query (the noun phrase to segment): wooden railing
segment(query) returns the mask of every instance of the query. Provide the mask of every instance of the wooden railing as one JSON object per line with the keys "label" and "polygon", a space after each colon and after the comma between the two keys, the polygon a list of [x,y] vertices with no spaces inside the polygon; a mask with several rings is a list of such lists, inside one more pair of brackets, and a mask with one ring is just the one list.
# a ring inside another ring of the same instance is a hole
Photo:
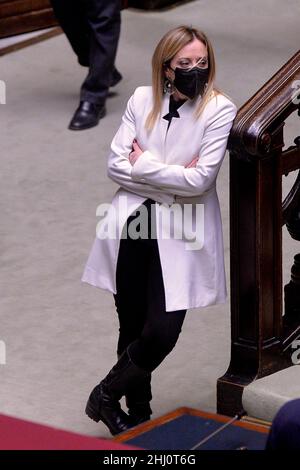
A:
{"label": "wooden railing", "polygon": [[230,155],[230,222],[231,332],[232,340],[230,365],[224,376],[218,379],[217,388],[217,408],[219,413],[233,415],[242,409],[242,395],[244,387],[254,380],[270,374],[292,365],[293,342],[300,333],[300,253],[296,254],[290,283],[284,287],[284,313],[282,309],[282,227],[285,223],[291,236],[300,242],[300,171],[288,196],[282,201],[282,178],[289,173],[300,169],[300,136],[295,136],[294,145],[283,151],[284,143],[283,131],[286,119],[293,113],[300,115],[300,50],[262,87],[240,108],[234,122],[228,144]]}

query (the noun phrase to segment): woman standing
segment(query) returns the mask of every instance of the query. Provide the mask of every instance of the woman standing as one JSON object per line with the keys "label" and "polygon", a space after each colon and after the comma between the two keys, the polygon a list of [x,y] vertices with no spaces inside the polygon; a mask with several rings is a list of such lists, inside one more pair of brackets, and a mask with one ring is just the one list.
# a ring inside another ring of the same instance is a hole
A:
{"label": "woman standing", "polygon": [[[85,409],[88,416],[96,421],[102,420],[114,435],[151,418],[151,374],[171,351],[177,342],[187,310],[225,302],[227,297],[224,261],[222,225],[216,186],[216,179],[225,154],[229,134],[236,112],[236,105],[214,86],[215,72],[215,60],[211,43],[203,32],[191,27],[179,26],[166,33],[155,49],[152,60],[152,86],[139,86],[129,100],[121,125],[112,142],[108,163],[108,176],[120,185],[105,216],[98,225],[97,234],[82,277],[82,281],[113,292],[119,320],[118,361],[103,380],[92,390]],[[121,409],[119,401],[122,396],[126,397],[129,416]]]}

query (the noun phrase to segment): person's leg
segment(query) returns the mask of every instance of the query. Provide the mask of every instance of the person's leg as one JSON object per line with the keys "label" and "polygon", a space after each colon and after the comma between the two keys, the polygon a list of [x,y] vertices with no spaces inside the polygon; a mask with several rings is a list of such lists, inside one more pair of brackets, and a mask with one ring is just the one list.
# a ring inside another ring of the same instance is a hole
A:
{"label": "person's leg", "polygon": [[148,280],[147,303],[147,318],[141,336],[131,343],[128,348],[128,352],[133,362],[141,368],[152,372],[174,348],[180,334],[187,310],[186,309],[174,311],[166,311],[165,300],[165,294],[157,240],[149,240],[150,252],[150,261],[148,267],[148,271],[149,275]]}
{"label": "person's leg", "polygon": [[163,360],[169,354],[176,344],[187,310],[180,310],[172,312],[166,312],[164,290],[157,240],[140,240],[144,245],[149,257],[146,269],[148,273],[147,304],[147,317],[141,336],[130,344],[123,352],[118,361],[103,380],[93,390],[87,403],[86,410],[87,415],[96,421],[102,420],[109,428],[114,435],[131,427],[130,420],[126,420],[126,414],[121,410],[119,401],[121,397],[138,387],[140,382],[146,378]]}
{"label": "person's leg", "polygon": [[50,0],[55,16],[68,39],[71,46],[78,58],[78,62],[82,65],[87,66],[89,65],[90,44],[90,31],[86,16],[84,5],[84,0]]}
{"label": "person's leg", "polygon": [[91,31],[90,42],[90,65],[89,72],[81,87],[80,100],[90,102],[99,105],[103,105],[107,97],[112,78],[120,33],[121,23],[121,0],[89,0],[85,0],[87,19]]}
{"label": "person's leg", "polygon": [[[120,322],[120,330],[117,351],[119,355],[119,360],[102,381],[95,387],[91,393],[86,406],[86,412],[88,416],[96,421],[102,420],[109,428],[113,435],[132,427],[132,421],[121,409],[119,402],[121,397],[140,387],[144,380],[148,380],[149,387],[149,372],[140,369],[132,363],[127,353],[127,345],[139,335],[143,327],[145,307],[144,301],[146,297],[145,293],[147,270],[147,254],[139,241],[128,238],[121,238],[118,256],[116,277],[117,283],[117,293],[114,297]],[[125,224],[124,230],[126,235],[128,224]],[[128,217],[128,223],[135,217]]]}
{"label": "person's leg", "polygon": [[[153,233],[155,238],[151,239],[151,227],[156,227],[155,214],[155,201],[148,199],[143,204],[148,210],[148,239],[143,239],[136,241],[132,240],[127,243],[127,251],[121,251],[119,261],[123,278],[117,277],[118,282],[123,284],[123,292],[119,286],[119,291],[123,296],[123,306],[129,302],[133,303],[127,307],[133,313],[141,301],[140,308],[143,313],[143,321],[139,323],[138,329],[133,329],[131,335],[132,322],[127,321],[131,316],[125,309],[120,319],[120,324],[123,328],[124,336],[120,328],[120,338],[122,347],[119,347],[119,353],[127,347],[132,361],[141,368],[149,371],[149,384],[145,376],[143,383],[128,393],[126,401],[128,405],[140,403],[140,407],[147,411],[147,401],[149,403],[152,397],[150,386],[151,373],[174,347],[180,333],[186,310],[182,310],[174,312],[165,312],[165,295],[158,247],[155,229]],[[134,296],[130,295],[132,288],[131,278],[138,278],[142,281],[136,285]],[[128,248],[130,244],[139,246],[135,253]],[[136,260],[138,265],[129,266],[130,260]],[[134,270],[130,276],[125,275],[130,269]],[[148,404],[148,409],[151,414],[153,412]],[[151,206],[153,206],[153,211],[151,214]],[[140,274],[138,277],[134,272]],[[145,292],[145,284],[147,287]]]}
{"label": "person's leg", "polygon": [[142,270],[147,264],[147,259],[143,250],[140,240],[125,239],[121,239],[119,249],[116,273],[116,281],[117,293],[113,294],[119,321],[119,335],[117,349],[117,354],[121,355],[122,353],[132,341],[139,337],[143,328],[145,322],[146,306],[147,272]]}
{"label": "person's leg", "polygon": [[280,408],[273,421],[267,441],[266,446],[266,450],[300,450],[300,399],[296,399],[288,402]]}
{"label": "person's leg", "polygon": [[81,87],[80,94],[80,102],[69,125],[69,129],[74,130],[82,130],[96,126],[101,118],[105,116],[106,112],[105,102],[109,91],[109,87],[115,85],[121,80],[122,76],[116,69],[114,65],[120,32],[121,18],[121,0],[85,0],[86,15],[90,31],[90,41],[89,72]]}
{"label": "person's leg", "polygon": [[[147,270],[148,260],[148,252],[147,247],[140,239],[135,240],[130,238],[128,232],[128,226],[138,213],[129,217],[123,231],[127,235],[127,239],[121,239],[118,257],[116,277],[117,292],[114,296],[116,308],[119,320],[119,337],[117,349],[118,359],[127,348],[128,345],[141,335],[146,320],[147,300],[147,286],[148,274]],[[152,398],[151,385],[151,372],[146,376],[142,377],[138,384],[134,389],[128,391],[125,396],[129,414],[132,424],[136,425],[150,419],[152,412],[150,402]]]}

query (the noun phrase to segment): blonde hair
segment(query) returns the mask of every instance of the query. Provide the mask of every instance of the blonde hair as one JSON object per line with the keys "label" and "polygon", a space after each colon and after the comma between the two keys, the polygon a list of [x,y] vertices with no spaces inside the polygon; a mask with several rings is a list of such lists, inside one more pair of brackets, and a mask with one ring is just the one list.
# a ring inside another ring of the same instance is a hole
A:
{"label": "blonde hair", "polygon": [[196,107],[195,116],[197,120],[210,99],[219,94],[224,94],[218,88],[214,86],[214,82],[216,71],[214,52],[210,41],[204,32],[192,27],[182,25],[168,31],[159,42],[156,47],[152,57],[152,81],[153,99],[154,105],[146,120],[145,126],[148,131],[152,129],[161,111],[164,84],[165,80],[164,67],[164,63],[171,61],[176,54],[185,46],[196,38],[206,46],[208,54],[209,72],[207,86],[198,106]]}

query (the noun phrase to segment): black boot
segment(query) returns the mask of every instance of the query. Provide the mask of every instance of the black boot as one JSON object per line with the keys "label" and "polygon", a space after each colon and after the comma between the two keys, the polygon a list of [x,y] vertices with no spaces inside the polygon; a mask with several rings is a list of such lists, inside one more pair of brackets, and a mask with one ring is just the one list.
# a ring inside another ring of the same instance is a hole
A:
{"label": "black boot", "polygon": [[[128,391],[125,396],[125,400],[129,415],[130,419],[131,426],[135,426],[149,420],[152,414],[152,410],[150,406],[150,402],[152,398],[151,385],[151,372],[148,372],[144,377],[140,379],[135,388]],[[118,354],[118,359],[120,356]]]}
{"label": "black boot", "polygon": [[150,372],[145,371],[137,366],[132,362],[126,349],[121,355],[118,361],[103,380],[94,388],[89,397],[85,411],[90,418],[97,422],[100,420],[107,425],[111,433],[114,435],[127,430],[132,426],[131,422],[128,416],[121,408],[119,401],[123,395],[135,387],[138,382]]}
{"label": "black boot", "polygon": [[145,377],[137,386],[136,390],[132,390],[127,393],[125,398],[126,404],[128,408],[128,412],[132,426],[135,426],[151,419],[152,410],[150,406],[150,402],[152,398],[151,389],[151,373],[149,376]]}

